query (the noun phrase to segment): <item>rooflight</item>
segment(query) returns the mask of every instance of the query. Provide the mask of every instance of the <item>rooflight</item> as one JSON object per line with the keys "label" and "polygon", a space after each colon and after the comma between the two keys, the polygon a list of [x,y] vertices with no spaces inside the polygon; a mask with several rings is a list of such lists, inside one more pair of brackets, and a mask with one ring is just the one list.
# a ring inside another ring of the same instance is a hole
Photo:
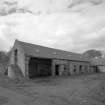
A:
{"label": "rooflight", "polygon": [[98,57],[95,57],[95,59],[98,59]]}
{"label": "rooflight", "polygon": [[36,52],[39,52],[39,49],[36,49]]}
{"label": "rooflight", "polygon": [[52,53],[55,55],[58,53],[54,52]]}

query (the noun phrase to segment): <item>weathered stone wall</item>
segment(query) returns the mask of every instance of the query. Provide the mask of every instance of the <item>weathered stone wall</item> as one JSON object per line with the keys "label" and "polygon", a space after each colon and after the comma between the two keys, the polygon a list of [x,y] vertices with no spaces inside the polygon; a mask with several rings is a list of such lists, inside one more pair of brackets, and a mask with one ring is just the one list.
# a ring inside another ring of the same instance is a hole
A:
{"label": "weathered stone wall", "polygon": [[10,57],[10,64],[15,64],[14,58],[15,56],[14,57],[14,52],[17,48],[17,64],[21,70],[21,71],[25,77],[25,56],[24,51],[18,43],[15,43],[13,48],[12,49]]}
{"label": "weathered stone wall", "polygon": [[[83,62],[79,61],[81,62],[77,61],[69,61],[69,74],[72,75],[85,74],[89,73],[90,71],[89,72],[90,68],[90,64],[87,62]],[[80,66],[81,66],[81,67],[80,68]]]}
{"label": "weathered stone wall", "polygon": [[15,71],[13,70],[12,66],[8,66],[8,77],[12,79],[15,79],[16,77]]}
{"label": "weathered stone wall", "polygon": [[90,73],[95,73],[96,71],[96,66],[91,65],[90,68]]}
{"label": "weathered stone wall", "polygon": [[62,75],[68,75],[68,61],[66,60],[62,60],[54,59],[52,62],[52,74],[55,75],[55,65],[59,65],[59,73],[60,77]]}
{"label": "weathered stone wall", "polygon": [[105,66],[97,66],[100,72],[105,72]]}
{"label": "weathered stone wall", "polygon": [[87,74],[92,72],[90,68],[90,63],[88,62],[74,61],[63,60],[59,60],[55,59],[54,61],[53,59],[52,66],[52,74],[55,75],[55,68],[56,70],[55,65],[59,65],[59,75],[76,75],[83,74]]}
{"label": "weathered stone wall", "polygon": [[25,77],[29,78],[29,62],[31,58],[32,57],[30,57],[26,55],[25,58]]}

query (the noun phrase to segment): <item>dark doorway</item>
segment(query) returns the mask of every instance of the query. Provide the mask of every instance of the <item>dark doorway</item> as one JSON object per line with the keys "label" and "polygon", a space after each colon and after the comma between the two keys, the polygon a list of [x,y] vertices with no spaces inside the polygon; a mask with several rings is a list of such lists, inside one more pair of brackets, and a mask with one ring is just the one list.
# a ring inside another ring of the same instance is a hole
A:
{"label": "dark doorway", "polygon": [[52,74],[51,71],[51,59],[37,58],[32,57],[29,62],[29,68],[28,72],[29,74],[29,78],[33,78],[41,76],[50,76]]}
{"label": "dark doorway", "polygon": [[38,72],[38,68],[37,70],[38,66],[37,63],[34,62],[34,60],[30,60],[29,65],[29,78],[33,78],[37,76]]}
{"label": "dark doorway", "polygon": [[55,65],[55,75],[58,76],[59,74],[59,65]]}
{"label": "dark doorway", "polygon": [[76,73],[76,65],[74,65],[74,73]]}
{"label": "dark doorway", "polygon": [[94,72],[99,73],[99,71],[100,71],[98,67],[96,65],[95,70],[96,71]]}
{"label": "dark doorway", "polygon": [[18,50],[16,50],[18,49],[14,50],[14,61],[15,65],[17,65],[18,59]]}
{"label": "dark doorway", "polygon": [[80,64],[79,69],[80,74],[82,74],[82,64],[81,66]]}

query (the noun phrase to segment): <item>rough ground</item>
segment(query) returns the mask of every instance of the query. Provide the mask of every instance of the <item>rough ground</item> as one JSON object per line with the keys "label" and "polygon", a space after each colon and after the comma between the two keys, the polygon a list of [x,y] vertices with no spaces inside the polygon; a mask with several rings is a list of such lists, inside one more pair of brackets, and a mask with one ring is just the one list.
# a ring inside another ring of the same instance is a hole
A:
{"label": "rough ground", "polygon": [[8,78],[2,75],[0,75],[0,105],[105,105],[105,74],[100,73],[98,74],[93,74],[81,76],[60,77],[54,77],[40,78],[36,78],[33,80],[26,80],[22,79],[21,81],[19,80],[11,80]]}

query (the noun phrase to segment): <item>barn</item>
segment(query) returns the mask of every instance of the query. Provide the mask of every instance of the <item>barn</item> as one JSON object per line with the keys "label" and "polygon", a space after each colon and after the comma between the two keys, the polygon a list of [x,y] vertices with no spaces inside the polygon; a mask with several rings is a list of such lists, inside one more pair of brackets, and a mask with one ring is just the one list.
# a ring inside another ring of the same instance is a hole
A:
{"label": "barn", "polygon": [[21,72],[23,76],[31,79],[36,77],[43,76],[54,76],[71,75],[75,75],[91,73],[92,72],[90,68],[90,63],[89,59],[81,55],[81,54],[70,52],[57,49],[51,48],[46,47],[34,44],[29,44],[31,43],[24,42],[17,40],[16,40],[12,49],[11,48],[10,63],[8,64],[18,66],[19,70],[21,70]]}

